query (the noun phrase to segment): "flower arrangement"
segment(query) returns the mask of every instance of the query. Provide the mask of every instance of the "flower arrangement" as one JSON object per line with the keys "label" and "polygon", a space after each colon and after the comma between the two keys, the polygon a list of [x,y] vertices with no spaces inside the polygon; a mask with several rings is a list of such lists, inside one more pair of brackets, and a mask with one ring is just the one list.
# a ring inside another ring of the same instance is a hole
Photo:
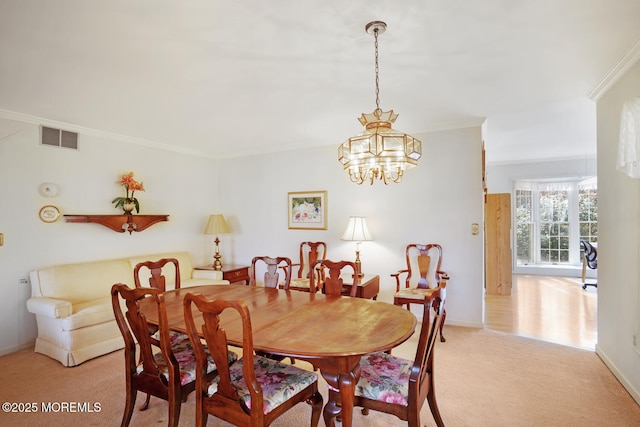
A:
{"label": "flower arrangement", "polygon": [[122,175],[119,184],[125,188],[126,197],[117,197],[112,200],[112,203],[116,203],[114,207],[122,207],[126,214],[131,214],[131,211],[135,208],[136,212],[139,213],[140,208],[138,200],[134,196],[135,191],[145,191],[143,183],[137,181],[133,178],[134,172],[130,172]]}

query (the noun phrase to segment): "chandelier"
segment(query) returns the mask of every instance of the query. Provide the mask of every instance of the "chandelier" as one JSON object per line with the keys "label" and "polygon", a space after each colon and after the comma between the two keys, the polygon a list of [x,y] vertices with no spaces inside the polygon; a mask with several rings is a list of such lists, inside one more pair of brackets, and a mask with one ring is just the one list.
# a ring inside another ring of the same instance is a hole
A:
{"label": "chandelier", "polygon": [[380,109],[379,88],[378,43],[378,35],[383,33],[386,29],[386,23],[379,21],[374,21],[367,24],[365,29],[368,34],[374,35],[375,43],[375,64],[376,108],[372,113],[362,115],[358,120],[365,127],[364,131],[341,144],[338,150],[338,160],[349,173],[350,180],[358,184],[368,181],[372,184],[377,178],[386,184],[390,181],[397,183],[401,181],[405,170],[414,167],[422,154],[421,141],[407,134],[393,129],[392,125],[398,116],[393,110],[384,112]]}

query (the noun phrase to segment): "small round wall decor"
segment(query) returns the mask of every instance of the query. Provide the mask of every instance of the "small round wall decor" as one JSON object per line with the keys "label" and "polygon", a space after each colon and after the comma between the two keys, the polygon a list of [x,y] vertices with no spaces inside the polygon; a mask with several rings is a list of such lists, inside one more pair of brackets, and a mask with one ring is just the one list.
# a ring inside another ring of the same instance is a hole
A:
{"label": "small round wall decor", "polygon": [[52,223],[58,220],[60,216],[60,211],[56,206],[50,205],[46,205],[41,208],[39,212],[39,216],[42,221],[46,223]]}
{"label": "small round wall decor", "polygon": [[50,183],[47,182],[40,184],[38,188],[38,191],[41,196],[48,197],[54,197],[57,195],[58,189],[57,185],[53,183]]}

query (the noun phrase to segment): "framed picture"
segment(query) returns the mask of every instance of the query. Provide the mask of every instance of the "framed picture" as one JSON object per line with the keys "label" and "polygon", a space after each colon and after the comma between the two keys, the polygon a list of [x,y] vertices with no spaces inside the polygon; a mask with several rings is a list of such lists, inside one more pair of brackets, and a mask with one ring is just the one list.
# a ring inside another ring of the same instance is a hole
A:
{"label": "framed picture", "polygon": [[313,191],[309,192],[288,192],[288,229],[314,229],[323,230],[327,229],[327,191]]}

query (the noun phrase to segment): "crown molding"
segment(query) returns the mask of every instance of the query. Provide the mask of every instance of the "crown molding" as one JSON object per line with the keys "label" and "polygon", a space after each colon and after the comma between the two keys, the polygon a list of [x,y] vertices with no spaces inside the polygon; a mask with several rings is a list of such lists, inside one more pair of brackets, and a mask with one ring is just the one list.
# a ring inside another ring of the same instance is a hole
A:
{"label": "crown molding", "polygon": [[465,120],[446,121],[436,122],[431,123],[427,125],[425,129],[420,132],[431,132],[449,130],[460,129],[474,127],[480,127],[486,122],[486,117],[480,117],[476,118],[472,118]]}
{"label": "crown molding", "polygon": [[0,118],[22,122],[39,126],[42,125],[63,130],[77,133],[80,135],[85,135],[117,141],[146,147],[206,158],[215,159],[215,157],[198,151],[163,143],[100,130],[80,126],[68,123],[25,114],[2,109],[0,109]]}
{"label": "crown molding", "polygon": [[608,89],[616,83],[640,58],[640,38],[632,46],[618,62],[614,66],[601,80],[591,92],[587,95],[590,100],[597,101],[600,97],[606,93]]}
{"label": "crown molding", "polygon": [[585,162],[590,160],[597,161],[597,155],[593,154],[578,156],[550,157],[547,157],[531,159],[504,160],[492,161],[487,160],[487,166],[505,166],[527,164],[547,163],[558,162],[581,161]]}

